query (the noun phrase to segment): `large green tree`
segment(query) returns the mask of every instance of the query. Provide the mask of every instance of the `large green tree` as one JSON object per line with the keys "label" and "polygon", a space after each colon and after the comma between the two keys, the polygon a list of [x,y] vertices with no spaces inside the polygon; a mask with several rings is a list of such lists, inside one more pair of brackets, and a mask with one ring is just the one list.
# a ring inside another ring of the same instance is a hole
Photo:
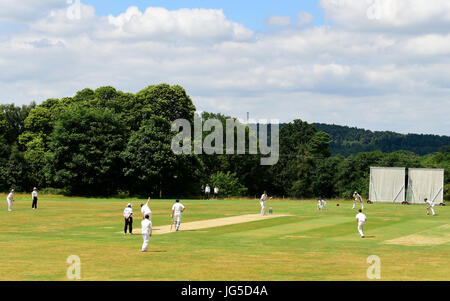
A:
{"label": "large green tree", "polygon": [[283,125],[280,129],[280,158],[279,163],[271,168],[270,171],[273,182],[273,191],[277,194],[287,196],[293,196],[301,198],[313,196],[316,192],[313,184],[314,174],[317,172],[316,165],[317,160],[323,160],[330,155],[329,142],[329,137],[327,134],[317,131],[315,127],[301,120],[295,120],[291,123]]}
{"label": "large green tree", "polygon": [[140,116],[142,120],[146,119],[152,116],[158,116],[164,118],[169,121],[173,121],[179,119],[185,119],[193,122],[195,107],[191,99],[183,88],[178,85],[171,86],[167,84],[160,84],[158,85],[151,85],[136,94],[136,99],[135,110],[140,113]]}
{"label": "large green tree", "polygon": [[50,151],[47,157],[47,175],[56,186],[65,188],[69,194],[92,195],[113,194],[121,187],[123,162],[120,155],[126,144],[126,128],[118,116],[111,111],[93,108],[87,108],[74,105],[68,107],[66,111],[61,114],[55,125],[50,144]]}
{"label": "large green tree", "polygon": [[124,174],[128,181],[129,186],[134,194],[149,194],[153,193],[157,196],[174,196],[178,194],[188,194],[193,193],[188,184],[196,183],[201,166],[196,157],[192,155],[177,155],[172,151],[171,146],[172,139],[175,134],[171,130],[171,126],[170,122],[163,118],[155,116],[144,121],[140,129],[132,134],[121,157],[125,162]]}

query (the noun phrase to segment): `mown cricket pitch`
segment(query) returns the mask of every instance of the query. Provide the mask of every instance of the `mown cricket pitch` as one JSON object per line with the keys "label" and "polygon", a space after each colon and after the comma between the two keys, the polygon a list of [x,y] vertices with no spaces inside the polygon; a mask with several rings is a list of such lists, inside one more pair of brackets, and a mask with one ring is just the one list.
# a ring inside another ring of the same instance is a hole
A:
{"label": "mown cricket pitch", "polygon": [[[220,218],[208,220],[198,221],[193,222],[181,223],[180,231],[192,231],[211,228],[231,225],[244,223],[285,216],[289,215],[270,215],[262,216],[259,214],[247,214],[249,215],[236,216],[232,217]],[[165,226],[157,226],[153,228],[152,235],[168,234],[169,233],[174,232],[173,226],[171,231],[171,225],[167,225]],[[132,232],[135,234],[142,234],[141,229],[137,228]],[[123,232],[118,233],[124,233]]]}

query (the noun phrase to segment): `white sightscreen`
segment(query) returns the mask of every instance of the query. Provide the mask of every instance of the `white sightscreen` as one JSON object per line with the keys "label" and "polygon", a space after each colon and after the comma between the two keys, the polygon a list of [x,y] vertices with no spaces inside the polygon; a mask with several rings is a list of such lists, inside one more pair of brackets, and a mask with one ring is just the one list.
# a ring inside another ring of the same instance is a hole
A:
{"label": "white sightscreen", "polygon": [[439,204],[443,202],[443,198],[444,174],[444,169],[408,169],[408,194],[407,199],[409,203],[417,203],[424,204],[424,198],[434,201],[435,204]]}
{"label": "white sightscreen", "polygon": [[395,167],[370,167],[370,174],[369,199],[374,202],[381,202],[400,203],[405,200],[405,168],[403,167],[399,168]]}

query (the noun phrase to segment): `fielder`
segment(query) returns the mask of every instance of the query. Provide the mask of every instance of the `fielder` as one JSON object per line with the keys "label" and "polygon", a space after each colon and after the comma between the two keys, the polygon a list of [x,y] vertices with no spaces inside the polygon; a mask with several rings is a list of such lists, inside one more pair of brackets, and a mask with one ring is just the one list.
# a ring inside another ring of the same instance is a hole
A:
{"label": "fielder", "polygon": [[148,199],[145,205],[143,204],[141,204],[141,208],[142,218],[144,220],[146,215],[149,215],[151,221],[152,216],[152,212],[149,207],[149,202],[151,199],[149,196]]}
{"label": "fielder", "polygon": [[359,213],[356,215],[356,219],[358,227],[359,235],[360,233],[361,238],[363,238],[365,237],[363,232],[363,228],[367,219],[366,215],[362,213],[362,211],[363,210],[359,209]]}
{"label": "fielder", "polygon": [[359,202],[361,205],[361,209],[364,209],[363,203],[361,195],[357,192],[355,191],[353,195],[354,198],[353,205],[352,209],[355,209],[356,202]]}
{"label": "fielder", "polygon": [[261,211],[261,216],[264,216],[265,214],[266,207],[265,204],[268,198],[271,199],[273,198],[271,197],[269,198],[267,194],[267,191],[264,191],[264,192],[260,199]]}
{"label": "fielder", "polygon": [[210,195],[211,189],[208,183],[205,188],[206,199],[208,200],[210,199]]}
{"label": "fielder", "polygon": [[141,251],[144,252],[146,252],[148,247],[150,236],[151,238],[152,232],[152,223],[149,215],[145,215],[144,218],[144,219],[141,223],[142,229],[143,243]]}
{"label": "fielder", "polygon": [[322,210],[323,209],[327,210],[327,204],[325,200],[321,199],[322,206]]}
{"label": "fielder", "polygon": [[172,214],[171,216],[174,222],[175,230],[178,231],[181,223],[181,216],[185,209],[184,205],[180,203],[178,198],[172,208]]}
{"label": "fielder", "polygon": [[435,205],[433,201],[429,201],[426,197],[424,200],[425,204],[426,202],[427,210],[427,214],[428,216],[431,210],[433,216],[435,216],[436,215],[434,209],[434,205]]}
{"label": "fielder", "polygon": [[32,208],[33,210],[37,209],[38,196],[38,192],[36,187],[34,187],[32,194]]}
{"label": "fielder", "polygon": [[325,201],[326,200],[324,200],[321,198],[319,198],[318,203],[318,207],[317,207],[319,211],[324,209],[327,210],[327,205]]}
{"label": "fielder", "polygon": [[13,203],[15,202],[14,197],[14,195],[15,193],[13,188],[10,193],[9,193],[7,197],[8,207],[8,212],[11,212],[12,210]]}

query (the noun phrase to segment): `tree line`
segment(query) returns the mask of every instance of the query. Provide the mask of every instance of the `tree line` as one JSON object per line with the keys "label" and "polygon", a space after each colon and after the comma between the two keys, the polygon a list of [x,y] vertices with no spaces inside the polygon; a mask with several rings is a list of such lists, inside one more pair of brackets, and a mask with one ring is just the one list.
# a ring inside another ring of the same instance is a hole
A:
{"label": "tree line", "polygon": [[358,153],[379,150],[385,152],[392,152],[400,150],[410,151],[420,155],[425,155],[431,153],[438,152],[441,147],[450,145],[450,137],[446,136],[415,134],[403,134],[387,131],[372,131],[344,126],[315,123],[313,125],[319,130],[327,133],[331,135],[331,146],[333,155],[342,155],[346,156]]}
{"label": "tree line", "polygon": [[[443,147],[437,152],[421,156],[410,151],[383,152],[379,150],[348,155],[333,155],[331,135],[299,119],[280,127],[280,158],[278,164],[271,166],[260,165],[261,155],[218,154],[210,155],[203,154],[175,155],[170,147],[175,134],[170,127],[173,120],[185,119],[192,122],[197,111],[190,97],[181,86],[161,84],[150,86],[134,94],[119,91],[112,87],[80,90],[75,96],[58,99],[49,99],[38,105],[34,103],[20,107],[12,105],[1,105],[0,124],[0,190],[5,192],[12,188],[18,191],[30,191],[35,186],[48,192],[85,196],[139,196],[152,195],[156,197],[199,197],[201,185],[219,186],[221,196],[255,196],[267,189],[271,195],[290,198],[311,198],[320,196],[326,198],[350,198],[354,190],[358,190],[367,198],[370,166],[389,166],[445,168],[445,197],[449,200],[450,147]],[[231,118],[221,114],[204,112],[201,120],[216,118],[224,124],[226,119]],[[246,127],[246,136],[251,135]],[[204,131],[203,138],[210,134]]]}

